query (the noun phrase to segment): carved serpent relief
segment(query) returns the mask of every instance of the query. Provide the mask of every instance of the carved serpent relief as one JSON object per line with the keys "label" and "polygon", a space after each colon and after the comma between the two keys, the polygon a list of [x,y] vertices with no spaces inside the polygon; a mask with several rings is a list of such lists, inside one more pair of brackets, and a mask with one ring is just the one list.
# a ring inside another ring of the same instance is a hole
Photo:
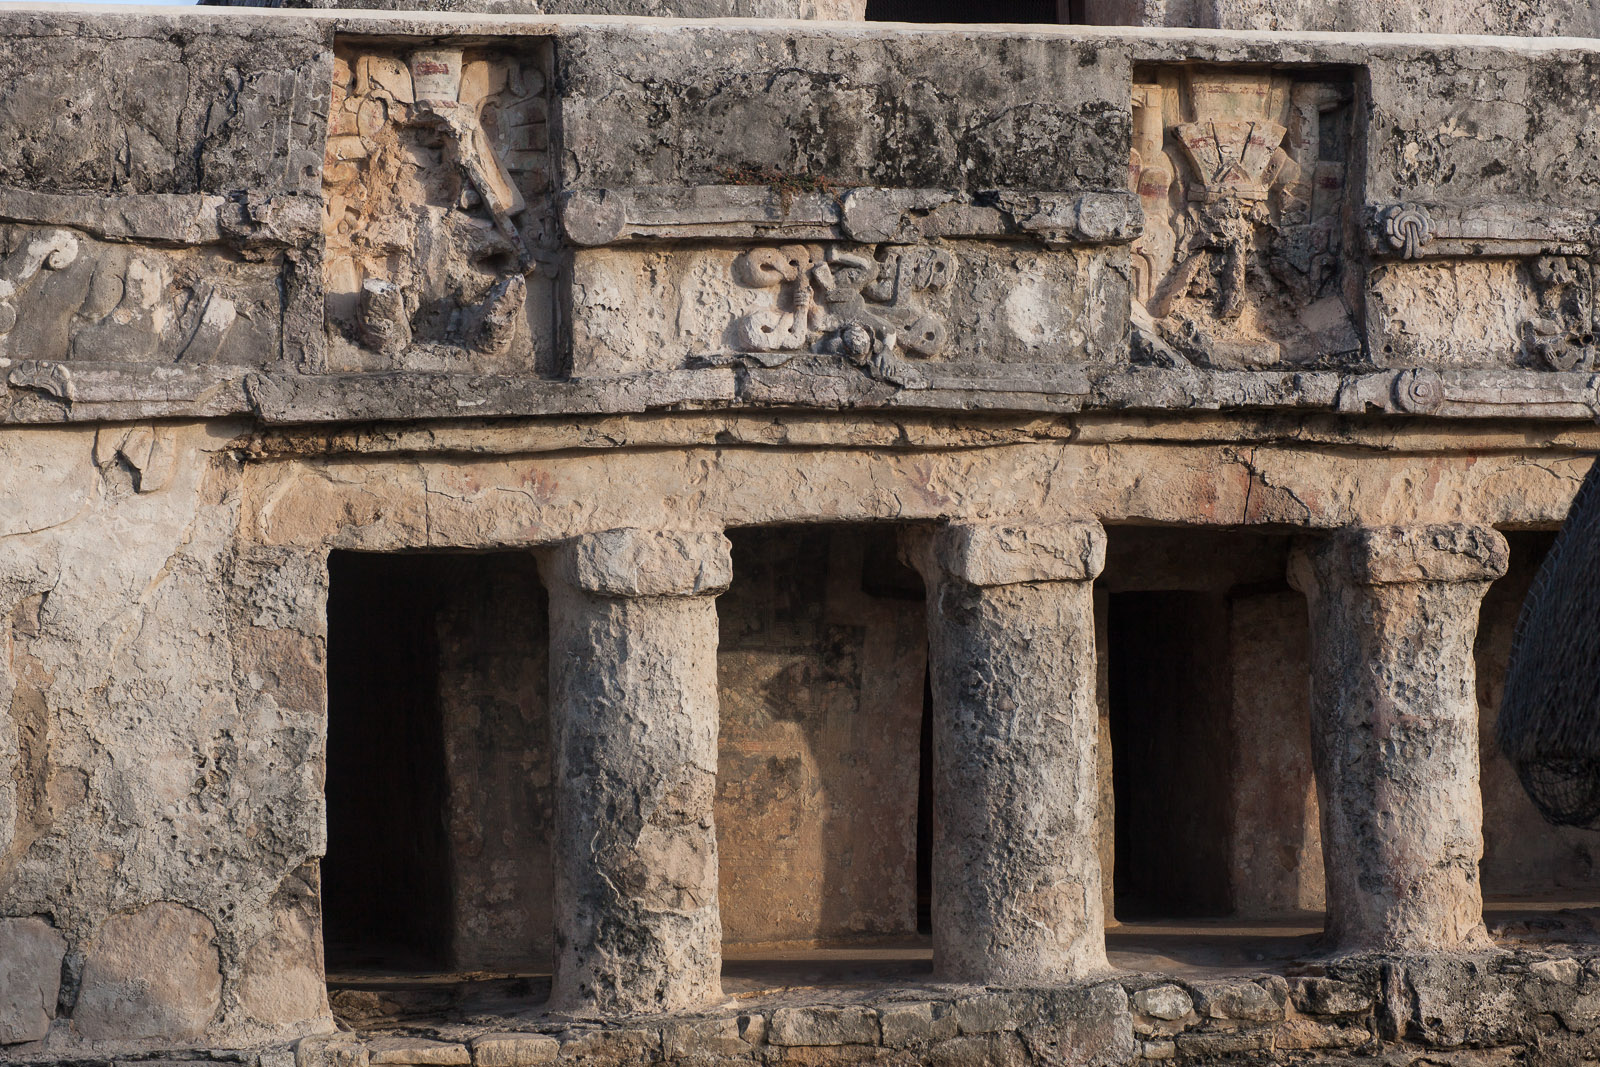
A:
{"label": "carved serpent relief", "polygon": [[948,337],[939,299],[951,284],[956,262],[948,250],[930,245],[862,247],[789,245],[750,249],[733,262],[734,281],[748,288],[773,290],[774,306],[747,314],[732,324],[732,341],[736,350],[753,353],[806,352],[837,355],[858,363],[904,356],[925,359],[941,355]]}
{"label": "carved serpent relief", "polygon": [[1133,87],[1134,139],[1129,175],[1145,213],[1145,232],[1134,245],[1136,347],[1150,360],[1227,367],[1257,367],[1312,363],[1360,348],[1353,321],[1341,292],[1350,90],[1342,81],[1300,80],[1283,73],[1196,67],[1145,71]]}
{"label": "carved serpent relief", "polygon": [[344,49],[337,52],[325,171],[328,311],[331,322],[355,345],[393,360],[408,352],[408,365],[459,358],[461,352],[494,358],[505,356],[525,333],[530,284],[554,239],[550,206],[546,85],[541,59],[453,48],[423,48],[405,52]]}

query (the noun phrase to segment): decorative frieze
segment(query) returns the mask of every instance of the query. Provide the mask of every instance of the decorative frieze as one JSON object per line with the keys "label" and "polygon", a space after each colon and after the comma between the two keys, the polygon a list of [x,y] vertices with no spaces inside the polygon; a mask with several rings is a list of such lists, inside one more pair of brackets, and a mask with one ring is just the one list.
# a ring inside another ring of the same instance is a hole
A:
{"label": "decorative frieze", "polygon": [[1135,325],[1142,357],[1149,362],[1228,368],[1265,368],[1330,361],[1361,347],[1342,287],[1351,90],[1347,82],[1272,72],[1211,67],[1153,68],[1135,75],[1130,179],[1142,203],[1146,230],[1133,246]]}
{"label": "decorative frieze", "polygon": [[548,346],[537,325],[550,314],[550,282],[538,271],[554,238],[549,193],[547,78],[541,54],[444,47],[391,49],[345,46],[337,50],[324,169],[327,310],[331,324],[347,344],[330,357],[336,365],[376,368],[397,365],[420,369],[521,367],[530,371],[538,356],[529,350]]}

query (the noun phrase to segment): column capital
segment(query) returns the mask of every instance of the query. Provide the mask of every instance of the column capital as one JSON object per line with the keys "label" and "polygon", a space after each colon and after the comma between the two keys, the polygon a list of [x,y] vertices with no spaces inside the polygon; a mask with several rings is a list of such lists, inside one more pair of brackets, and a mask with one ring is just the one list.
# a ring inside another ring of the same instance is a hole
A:
{"label": "column capital", "polygon": [[1505,574],[1510,560],[1506,538],[1490,526],[1463,523],[1415,525],[1351,526],[1326,540],[1301,546],[1291,564],[1291,582],[1305,592],[1309,576],[1302,571],[1306,563],[1315,563],[1323,575],[1361,586],[1405,585],[1419,583],[1461,583],[1494,581]]}
{"label": "column capital", "polygon": [[1077,520],[1048,523],[955,523],[926,534],[911,546],[913,561],[926,576],[945,575],[972,586],[989,587],[1038,582],[1091,580],[1099,575],[1105,563],[1106,537],[1103,527],[1096,521]]}
{"label": "column capital", "polygon": [[574,537],[554,550],[555,576],[587,594],[613,598],[714,596],[726,590],[732,580],[731,543],[721,531],[667,531],[636,528],[620,528]]}

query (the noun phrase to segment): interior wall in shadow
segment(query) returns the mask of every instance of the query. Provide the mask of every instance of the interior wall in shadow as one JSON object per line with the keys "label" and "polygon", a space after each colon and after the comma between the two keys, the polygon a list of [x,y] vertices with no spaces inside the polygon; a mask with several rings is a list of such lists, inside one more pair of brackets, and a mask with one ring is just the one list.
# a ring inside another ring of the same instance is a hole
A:
{"label": "interior wall in shadow", "polygon": [[1230,694],[1227,599],[1219,593],[1181,591],[1113,593],[1108,606],[1108,679],[1115,804],[1115,915],[1120,919],[1219,916],[1230,913]]}
{"label": "interior wall in shadow", "polygon": [[328,844],[321,870],[326,960],[329,970],[443,966],[449,951],[450,896],[442,722],[438,699],[438,657],[432,589],[407,578],[407,557],[336,552],[331,556],[328,619],[329,710],[326,785]]}
{"label": "interior wall in shadow", "polygon": [[733,582],[719,600],[720,640],[718,663],[721,720],[717,806],[723,934],[729,944],[830,941],[910,934],[917,930],[917,834],[926,666],[926,637],[920,580],[895,558],[895,530],[881,527],[789,527],[733,531]]}
{"label": "interior wall in shadow", "polygon": [[330,557],[329,653],[328,850],[322,866],[329,968],[433,969],[548,972],[552,951],[550,831],[553,813],[549,763],[547,602],[530,553],[371,554],[339,552]]}
{"label": "interior wall in shadow", "polygon": [[1552,826],[1544,820],[1525,793],[1511,764],[1501,754],[1495,742],[1495,730],[1517,619],[1536,572],[1554,541],[1553,532],[1511,532],[1506,535],[1511,551],[1509,572],[1491,586],[1482,604],[1475,654],[1480,720],[1481,785],[1484,809],[1484,854],[1481,871],[1484,894],[1490,897],[1559,897],[1592,900],[1600,897],[1600,834],[1576,828]]}

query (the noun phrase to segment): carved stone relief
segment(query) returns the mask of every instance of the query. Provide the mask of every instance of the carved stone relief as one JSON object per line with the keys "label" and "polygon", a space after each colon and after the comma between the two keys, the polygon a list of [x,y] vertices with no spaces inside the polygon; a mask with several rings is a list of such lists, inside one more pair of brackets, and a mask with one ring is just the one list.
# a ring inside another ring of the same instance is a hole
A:
{"label": "carved stone relief", "polygon": [[1357,351],[1360,345],[1343,291],[1350,88],[1341,81],[1304,80],[1279,72],[1189,67],[1141,71],[1133,90],[1134,141],[1129,174],[1144,211],[1145,232],[1133,245],[1136,352],[1149,361],[1235,368],[1317,364]]}
{"label": "carved stone relief", "polygon": [[277,263],[244,260],[217,249],[175,249],[97,240],[75,230],[59,227],[0,225],[0,356],[11,359],[193,364],[219,362],[258,364],[278,359],[282,304]]}
{"label": "carved stone relief", "polygon": [[324,174],[327,302],[330,325],[341,339],[332,360],[348,368],[373,367],[506,369],[507,361],[534,371],[537,350],[546,351],[554,240],[551,215],[546,65],[541,56],[434,47],[391,51],[345,47],[337,50]]}
{"label": "carved stone relief", "polygon": [[925,359],[941,355],[947,341],[947,294],[956,266],[950,251],[930,245],[869,247],[788,245],[756,247],[740,255],[731,266],[734,279],[741,287],[772,290],[772,305],[737,318],[731,331],[734,351],[745,353],[816,353],[837,355],[862,365],[905,357]]}
{"label": "carved stone relief", "polygon": [[1533,260],[1528,266],[1537,300],[1537,315],[1523,323],[1525,354],[1534,365],[1562,371],[1594,367],[1596,322],[1593,266],[1587,261],[1577,256],[1544,256]]}

